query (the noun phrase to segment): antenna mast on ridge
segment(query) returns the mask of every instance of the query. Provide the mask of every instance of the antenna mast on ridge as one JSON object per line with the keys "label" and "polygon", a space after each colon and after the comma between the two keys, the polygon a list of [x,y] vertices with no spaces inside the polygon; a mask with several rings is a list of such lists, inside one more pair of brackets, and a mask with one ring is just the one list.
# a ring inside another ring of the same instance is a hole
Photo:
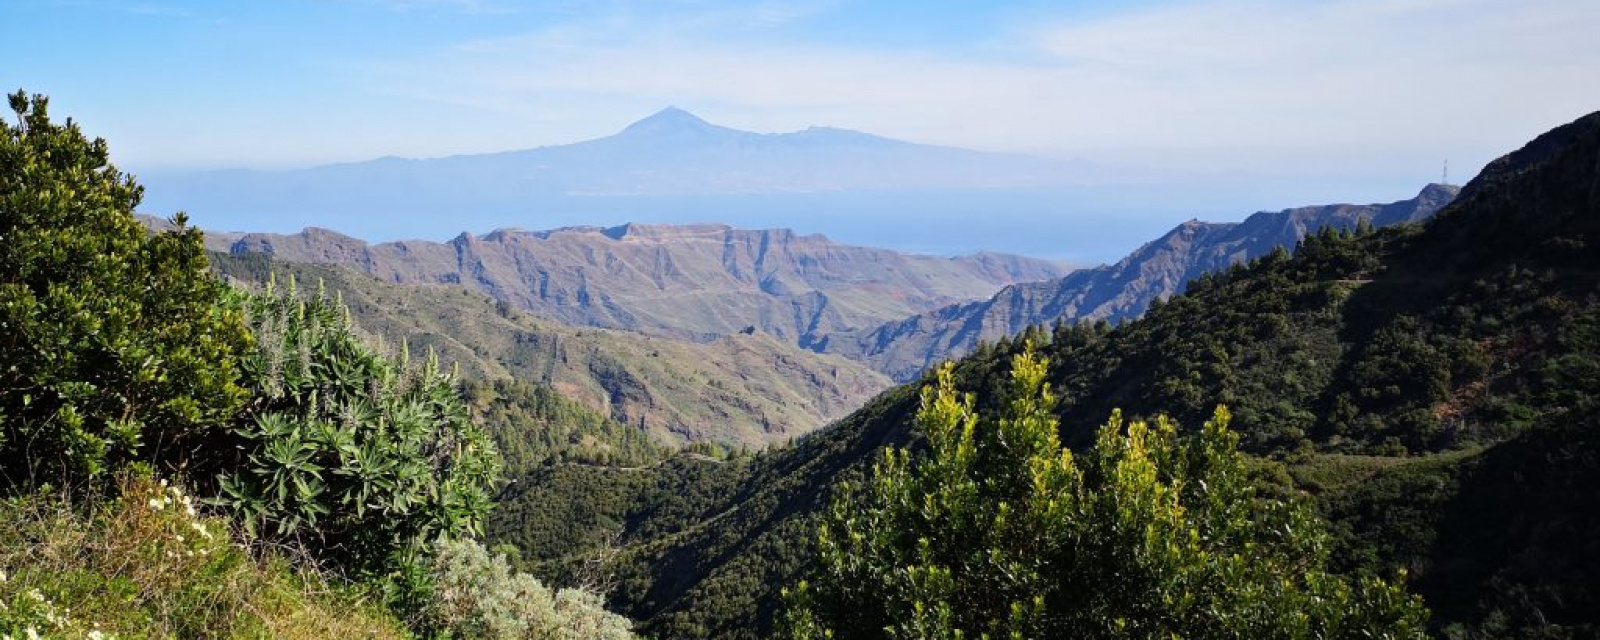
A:
{"label": "antenna mast on ridge", "polygon": [[1448,162],[1447,158],[1444,162],[1443,172],[1442,173],[1441,184],[1449,186],[1448,171]]}

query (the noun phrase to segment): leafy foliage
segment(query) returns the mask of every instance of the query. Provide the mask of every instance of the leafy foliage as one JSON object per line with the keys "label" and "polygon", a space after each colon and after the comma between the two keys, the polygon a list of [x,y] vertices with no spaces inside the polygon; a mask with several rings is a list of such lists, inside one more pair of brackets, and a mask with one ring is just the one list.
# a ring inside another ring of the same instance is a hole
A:
{"label": "leafy foliage", "polygon": [[493,556],[474,540],[440,541],[432,562],[431,575],[436,591],[428,611],[435,627],[446,637],[495,640],[627,640],[634,637],[629,620],[605,610],[599,596],[576,589],[551,590],[530,575],[512,571],[504,556]]}
{"label": "leafy foliage", "polygon": [[436,359],[413,368],[404,354],[396,360],[367,347],[356,334],[341,306],[319,295],[302,300],[291,281],[288,292],[266,291],[247,300],[249,321],[259,348],[243,362],[254,396],[246,418],[236,430],[244,461],[236,473],[220,477],[221,501],[255,533],[305,542],[324,559],[358,571],[382,574],[403,568],[435,538],[478,532],[491,506],[492,485],[498,478],[501,460],[489,438],[472,423],[450,375],[439,371]]}
{"label": "leafy foliage", "polygon": [[19,93],[9,96],[18,124],[0,123],[0,484],[75,483],[106,475],[136,459],[168,470],[201,463],[226,432],[223,427],[245,400],[235,363],[249,343],[238,308],[225,302],[223,285],[209,274],[199,230],[185,227],[180,213],[175,231],[149,235],[132,214],[143,189],[109,162],[105,140],[88,140],[76,124],[51,122],[45,97]]}
{"label": "leafy foliage", "polygon": [[1095,447],[1081,460],[1060,446],[1045,365],[1027,348],[1013,359],[1006,409],[997,420],[976,414],[972,397],[957,393],[948,366],[923,393],[916,423],[927,436],[928,452],[914,463],[907,449],[886,449],[865,487],[846,486],[836,497],[819,531],[821,570],[814,585],[800,583],[786,617],[788,638],[1152,638],[1419,638],[1425,614],[1419,600],[1374,577],[1350,582],[1326,573],[1326,537],[1305,505],[1262,498],[1250,483],[1224,408],[1195,437],[1179,438],[1170,420],[1124,424],[1117,413],[1098,433]]}

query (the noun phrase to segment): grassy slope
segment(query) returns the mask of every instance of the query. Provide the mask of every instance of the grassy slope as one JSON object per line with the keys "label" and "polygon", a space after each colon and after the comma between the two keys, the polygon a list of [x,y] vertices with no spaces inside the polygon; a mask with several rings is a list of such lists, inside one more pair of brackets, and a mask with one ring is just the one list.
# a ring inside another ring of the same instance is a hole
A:
{"label": "grassy slope", "polygon": [[379,605],[324,580],[321,576],[290,568],[295,564],[271,551],[248,552],[237,547],[227,519],[191,515],[183,492],[143,479],[129,479],[119,489],[120,498],[114,501],[68,500],[47,493],[11,497],[0,503],[0,631],[13,638],[30,637],[29,630],[48,638],[87,637],[94,630],[119,638],[410,638],[403,625]]}

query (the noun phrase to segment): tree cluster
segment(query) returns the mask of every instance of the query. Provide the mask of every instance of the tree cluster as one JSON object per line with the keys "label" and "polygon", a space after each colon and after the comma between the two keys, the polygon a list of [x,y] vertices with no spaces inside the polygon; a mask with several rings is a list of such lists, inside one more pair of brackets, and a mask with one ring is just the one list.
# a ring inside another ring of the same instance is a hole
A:
{"label": "tree cluster", "polygon": [[1081,459],[1060,445],[1053,410],[1056,399],[1046,381],[1047,363],[1028,350],[1014,357],[1002,412],[992,417],[975,412],[973,398],[957,392],[948,366],[924,392],[916,420],[929,448],[920,457],[903,448],[888,448],[863,487],[844,486],[818,528],[820,567],[815,579],[790,590],[782,631],[790,638],[1360,638],[1419,638],[1426,615],[1419,599],[1373,576],[1349,579],[1327,572],[1327,537],[1307,505],[1257,494],[1223,408],[1193,437],[1180,437],[1170,420],[1124,422],[1116,413],[1098,432],[1095,445]]}

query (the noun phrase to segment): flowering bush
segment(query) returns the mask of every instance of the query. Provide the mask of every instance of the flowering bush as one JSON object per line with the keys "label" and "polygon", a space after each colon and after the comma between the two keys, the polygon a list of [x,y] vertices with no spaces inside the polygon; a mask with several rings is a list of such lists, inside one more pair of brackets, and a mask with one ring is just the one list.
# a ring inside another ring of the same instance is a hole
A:
{"label": "flowering bush", "polygon": [[499,640],[539,639],[544,640],[628,640],[634,637],[627,619],[604,609],[599,596],[576,589],[555,590],[544,585],[530,575],[511,571],[504,556],[491,556],[477,541],[457,540],[438,543],[430,574],[436,589],[428,612],[435,629],[448,637]]}
{"label": "flowering bush", "polygon": [[320,294],[302,300],[291,277],[286,291],[267,290],[244,303],[258,349],[244,360],[245,376],[254,396],[237,434],[245,458],[219,477],[222,495],[219,500],[255,534],[301,544],[319,561],[369,577],[404,574],[436,537],[477,533],[491,505],[491,486],[499,474],[500,460],[491,440],[472,422],[450,374],[441,372],[434,358],[417,368],[405,356],[389,357],[358,336],[343,305]]}
{"label": "flowering bush", "polygon": [[178,485],[132,477],[121,482],[115,500],[72,503],[59,496],[39,493],[0,501],[0,640],[43,638],[108,638],[325,637],[399,637],[398,624],[374,607],[337,594],[316,575],[291,573],[287,563],[268,552],[258,561],[222,519],[202,515],[196,500]]}

